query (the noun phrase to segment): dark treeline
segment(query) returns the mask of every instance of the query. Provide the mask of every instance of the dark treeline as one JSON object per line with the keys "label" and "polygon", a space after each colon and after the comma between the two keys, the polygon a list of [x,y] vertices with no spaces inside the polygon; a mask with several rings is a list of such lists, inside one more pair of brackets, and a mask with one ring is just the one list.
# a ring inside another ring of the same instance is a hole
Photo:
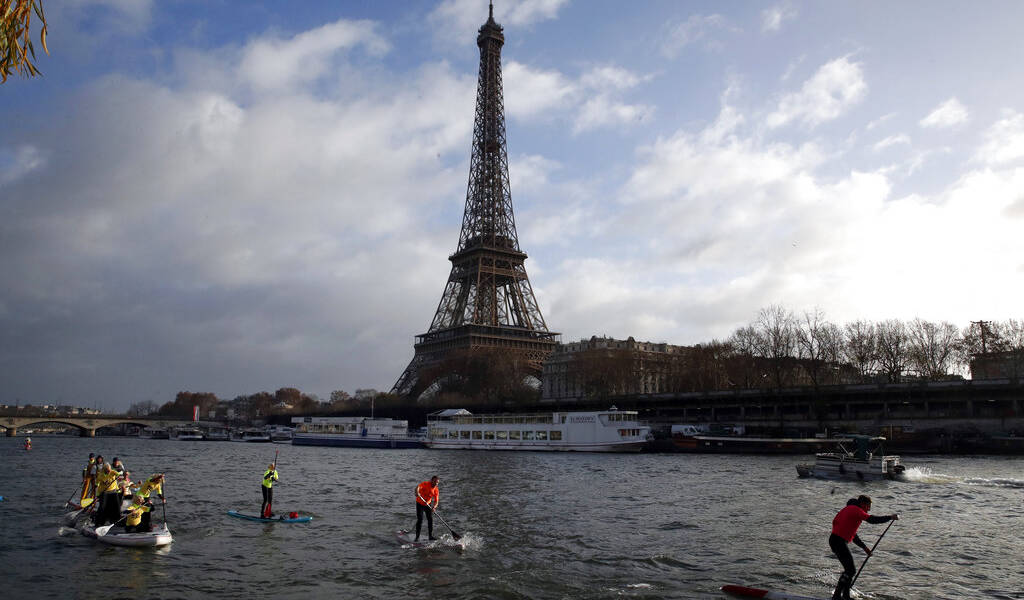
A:
{"label": "dark treeline", "polygon": [[238,396],[230,400],[219,399],[214,393],[184,391],[178,392],[174,400],[159,406],[149,400],[131,405],[128,414],[141,416],[154,415],[191,419],[195,407],[199,408],[200,420],[210,420],[246,422],[259,419],[266,420],[285,420],[292,415],[345,413],[365,409],[369,411],[372,405],[384,409],[402,404],[396,396],[371,390],[357,390],[354,397],[341,390],[332,392],[329,400],[321,400],[316,394],[306,394],[295,388],[279,388],[275,393],[263,392]]}
{"label": "dark treeline", "polygon": [[[1005,377],[1024,376],[1024,320],[978,321],[961,326],[921,319],[872,321],[860,320],[839,324],[829,320],[819,308],[798,315],[782,306],[772,305],[760,310],[752,322],[735,330],[727,339],[680,347],[678,352],[659,354],[612,348],[590,349],[573,356],[573,371],[588,399],[655,391],[662,394],[744,389],[773,389],[841,384],[955,380],[965,378],[979,357],[999,357]],[[292,387],[259,393],[224,400],[211,393],[179,392],[174,400],[157,407],[152,401],[133,404],[129,413],[191,418],[194,405],[199,407],[201,419],[249,421],[255,419],[283,420],[292,415],[369,414],[372,408],[380,416],[403,415],[414,401],[369,389],[357,389],[353,395],[336,389],[326,401]],[[499,351],[456,352],[420,375],[432,383],[417,404],[417,409],[474,406],[510,406],[535,404],[540,398],[539,384],[526,362]],[[644,387],[644,379],[657,381]]]}
{"label": "dark treeline", "polygon": [[[760,310],[754,321],[735,330],[728,338],[691,346],[673,347],[670,352],[648,352],[612,343],[593,347],[575,354],[569,376],[587,400],[644,393],[683,393],[728,390],[764,390],[844,384],[958,380],[974,370],[976,378],[1024,376],[1024,321],[978,321],[960,327],[947,322],[934,322],[918,318],[910,321],[892,319],[876,322],[861,320],[840,324],[831,321],[818,309],[798,314],[774,304]],[[981,360],[998,361],[998,368],[974,369]]]}

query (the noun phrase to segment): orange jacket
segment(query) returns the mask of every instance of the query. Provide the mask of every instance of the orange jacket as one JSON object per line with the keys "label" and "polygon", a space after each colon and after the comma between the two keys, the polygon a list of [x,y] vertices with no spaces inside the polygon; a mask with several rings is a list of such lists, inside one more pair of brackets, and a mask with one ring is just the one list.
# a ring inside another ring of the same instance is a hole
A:
{"label": "orange jacket", "polygon": [[424,481],[417,486],[416,493],[417,495],[416,500],[418,504],[427,505],[433,500],[435,508],[439,497],[439,488],[433,486],[431,481]]}

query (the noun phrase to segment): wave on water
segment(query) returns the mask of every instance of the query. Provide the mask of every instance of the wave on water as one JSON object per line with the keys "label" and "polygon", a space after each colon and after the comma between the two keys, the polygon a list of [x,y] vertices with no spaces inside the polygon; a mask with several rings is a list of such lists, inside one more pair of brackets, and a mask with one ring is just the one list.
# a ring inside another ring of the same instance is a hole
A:
{"label": "wave on water", "polygon": [[1024,489],[1024,480],[1008,478],[995,478],[991,479],[983,478],[968,478],[963,480],[965,484],[976,485],[982,485],[996,487],[1002,487],[1020,489]]}
{"label": "wave on water", "polygon": [[943,484],[954,483],[960,483],[970,485],[1024,489],[1024,480],[1011,478],[987,478],[977,477],[965,478],[933,472],[932,470],[926,467],[910,467],[903,472],[903,479],[914,482]]}

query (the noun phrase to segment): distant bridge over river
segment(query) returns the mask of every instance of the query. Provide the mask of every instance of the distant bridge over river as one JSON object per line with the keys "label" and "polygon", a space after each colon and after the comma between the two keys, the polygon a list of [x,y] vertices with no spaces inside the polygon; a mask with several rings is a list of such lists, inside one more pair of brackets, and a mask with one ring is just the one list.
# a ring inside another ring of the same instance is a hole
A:
{"label": "distant bridge over river", "polygon": [[0,416],[0,427],[6,428],[6,436],[11,437],[17,435],[19,428],[48,423],[61,424],[79,428],[82,437],[95,437],[96,429],[124,424],[155,428],[167,428],[192,424],[192,421],[172,418],[149,418],[125,415],[100,415],[68,416],[46,415],[38,415]]}

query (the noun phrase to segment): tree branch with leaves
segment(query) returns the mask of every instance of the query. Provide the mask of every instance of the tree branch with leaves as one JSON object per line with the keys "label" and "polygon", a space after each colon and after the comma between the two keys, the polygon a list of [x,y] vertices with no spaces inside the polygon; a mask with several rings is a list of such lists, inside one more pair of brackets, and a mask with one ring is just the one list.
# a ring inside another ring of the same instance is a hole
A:
{"label": "tree branch with leaves", "polygon": [[31,31],[33,16],[37,17],[41,25],[39,40],[44,51],[49,54],[46,40],[48,30],[41,0],[0,0],[0,77],[4,83],[11,74],[16,73],[28,77],[42,74],[34,63],[36,57],[31,35]]}

